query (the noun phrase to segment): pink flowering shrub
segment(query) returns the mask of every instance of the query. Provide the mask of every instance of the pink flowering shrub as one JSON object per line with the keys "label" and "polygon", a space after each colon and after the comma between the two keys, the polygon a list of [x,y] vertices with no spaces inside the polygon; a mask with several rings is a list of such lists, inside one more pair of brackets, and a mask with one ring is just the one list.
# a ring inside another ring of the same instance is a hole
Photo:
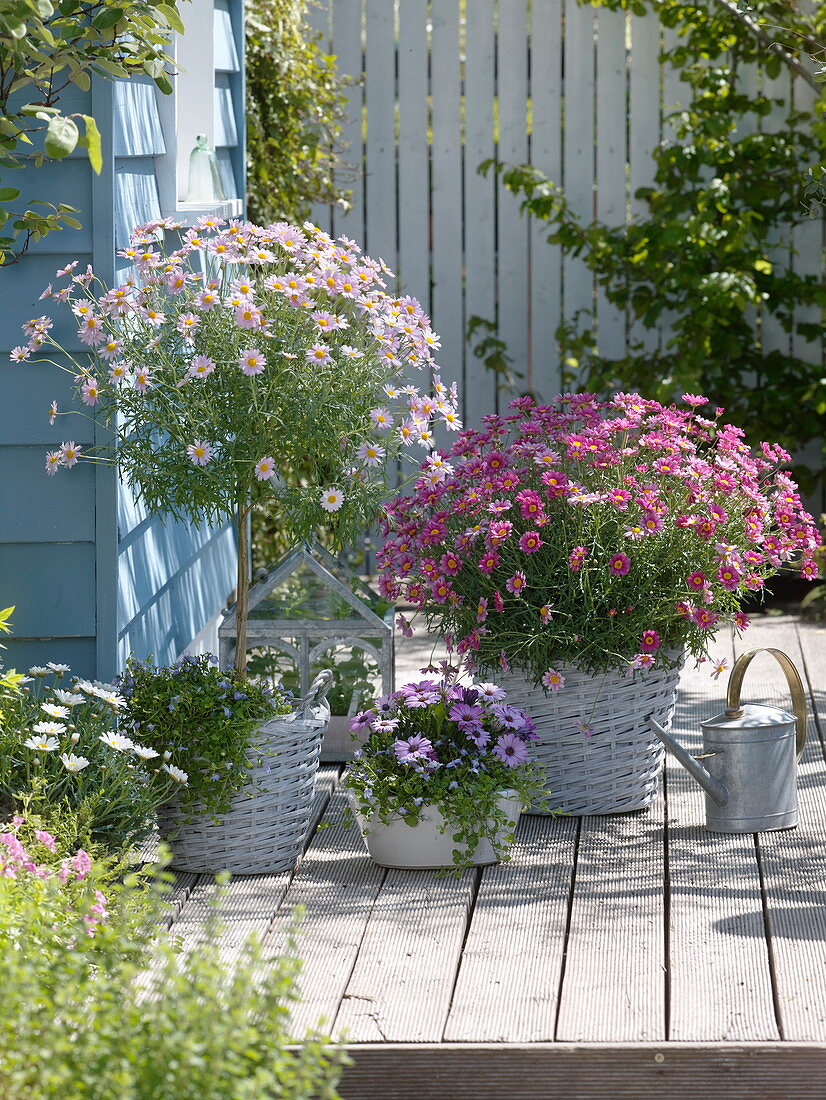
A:
{"label": "pink flowering shrub", "polygon": [[466,865],[481,838],[489,839],[500,856],[512,839],[512,826],[502,846],[497,837],[506,820],[496,804],[505,789],[516,791],[525,806],[544,792],[544,773],[531,759],[529,744],[537,737],[535,725],[525,712],[509,704],[504,690],[489,682],[465,686],[455,682],[456,667],[445,665],[443,679],[406,684],[397,691],[379,698],[350,720],[352,731],[367,731],[367,740],[346,770],[344,784],[353,793],[363,816],[386,822],[401,816],[411,827],[418,822],[423,806],[436,805],[453,831],[454,842],[468,844],[468,855],[454,851],[456,866]]}
{"label": "pink flowering shrub", "polygon": [[18,815],[0,828],[0,860],[0,939],[12,936],[11,917],[20,910],[22,896],[42,910],[51,914],[52,922],[48,928],[50,937],[67,947],[72,945],[80,931],[92,937],[109,916],[105,894],[87,881],[93,866],[92,859],[85,850],[79,849],[70,857],[57,859],[55,837],[43,829],[28,830],[32,834],[24,843],[20,833],[25,831],[25,819]]}
{"label": "pink flowering shrub", "polygon": [[674,651],[684,647],[696,657],[704,656],[715,628],[730,620],[744,630],[748,621],[739,609],[743,595],[759,593],[765,581],[782,563],[797,560],[803,577],[817,575],[812,555],[821,540],[791,478],[778,467],[790,458],[782,448],[763,443],[757,456],[744,444],[742,430],[697,412],[706,399],[686,394],[683,407],[665,406],[634,394],[619,394],[607,402],[589,394],[562,395],[546,406],[535,406],[527,396],[512,402],[507,416],[485,416],[483,430],[462,432],[452,449],[422,468],[412,496],[398,496],[389,507],[381,559],[383,594],[410,602],[423,616],[429,629],[444,632],[471,669],[515,668],[556,691],[559,667],[574,663],[587,670],[642,669],[674,660]]}

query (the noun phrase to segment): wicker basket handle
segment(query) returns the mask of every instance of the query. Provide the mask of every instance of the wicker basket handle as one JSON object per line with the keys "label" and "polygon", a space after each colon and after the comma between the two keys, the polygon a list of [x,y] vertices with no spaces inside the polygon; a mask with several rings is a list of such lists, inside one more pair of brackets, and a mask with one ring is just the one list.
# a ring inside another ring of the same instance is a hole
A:
{"label": "wicker basket handle", "polygon": [[333,674],[331,670],[327,669],[322,671],[316,676],[307,693],[301,700],[297,709],[304,718],[311,718],[313,710],[325,704],[328,692],[333,682]]}

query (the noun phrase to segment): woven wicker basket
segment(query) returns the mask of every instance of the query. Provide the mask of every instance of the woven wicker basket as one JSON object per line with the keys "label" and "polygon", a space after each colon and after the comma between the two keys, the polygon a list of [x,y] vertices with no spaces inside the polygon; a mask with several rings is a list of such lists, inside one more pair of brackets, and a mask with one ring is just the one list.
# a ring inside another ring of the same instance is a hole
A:
{"label": "woven wicker basket", "polygon": [[[547,693],[517,673],[498,677],[498,684],[508,693],[508,702],[525,710],[537,725],[539,740],[531,742],[532,754],[545,765],[550,806],[575,816],[621,813],[644,808],[655,799],[665,751],[646,723],[651,715],[667,730],[673,717],[682,659],[678,653],[676,668],[654,670],[629,677],[622,671],[595,675],[570,667],[559,669],[565,677],[565,687],[557,694]],[[585,737],[576,723],[585,721],[592,734]],[[539,812],[532,807],[525,812]]]}
{"label": "woven wicker basket", "polygon": [[333,675],[327,670],[317,677],[309,692],[296,711],[263,724],[248,754],[251,763],[249,784],[236,794],[229,810],[218,819],[208,814],[192,819],[192,813],[182,814],[177,798],[166,803],[158,812],[159,833],[172,849],[172,868],[199,873],[229,872],[240,875],[269,874],[294,868],[307,836],[322,740],[330,717],[326,697]]}

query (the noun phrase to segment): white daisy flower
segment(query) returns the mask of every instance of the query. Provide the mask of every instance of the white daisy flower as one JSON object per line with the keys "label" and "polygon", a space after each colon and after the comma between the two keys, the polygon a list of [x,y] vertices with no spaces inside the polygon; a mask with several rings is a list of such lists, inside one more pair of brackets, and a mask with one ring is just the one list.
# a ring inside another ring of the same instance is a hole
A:
{"label": "white daisy flower", "polygon": [[47,668],[52,671],[61,675],[70,672],[70,667],[69,665],[52,662],[47,662]]}
{"label": "white daisy flower", "polygon": [[114,731],[109,731],[99,737],[100,741],[116,751],[123,752],[133,747],[133,743],[129,738],[119,734]]}
{"label": "white daisy flower", "polygon": [[92,688],[92,694],[106,702],[115,709],[125,706],[126,701],[122,696],[115,692],[104,687],[96,687]]}
{"label": "white daisy flower", "polygon": [[50,669],[40,666],[33,666],[28,670],[29,676],[44,676],[49,675]]}
{"label": "white daisy flower", "polygon": [[33,736],[24,741],[25,746],[35,751],[52,752],[56,751],[59,747],[59,742],[53,737]]}
{"label": "white daisy flower", "polygon": [[41,710],[51,718],[62,719],[67,718],[70,712],[68,707],[46,703],[42,703],[41,706]]}
{"label": "white daisy flower", "polygon": [[188,780],[188,776],[187,773],[173,765],[166,763],[162,765],[164,771],[166,771],[177,783],[186,784]]}
{"label": "white daisy flower", "polygon": [[152,759],[158,757],[160,754],[155,750],[150,747],[134,743],[133,742],[132,747],[133,753],[140,758],[146,760]]}
{"label": "white daisy flower", "polygon": [[66,770],[72,773],[77,773],[81,771],[89,765],[90,761],[86,758],[82,756],[77,756],[73,754],[69,754],[63,753],[60,758]]}
{"label": "white daisy flower", "polygon": [[54,697],[63,705],[69,707],[73,707],[81,704],[85,702],[84,696],[75,693],[54,688],[53,691]]}
{"label": "white daisy flower", "polygon": [[63,723],[41,721],[35,724],[32,728],[35,733],[52,736],[61,734],[66,732],[66,727]]}

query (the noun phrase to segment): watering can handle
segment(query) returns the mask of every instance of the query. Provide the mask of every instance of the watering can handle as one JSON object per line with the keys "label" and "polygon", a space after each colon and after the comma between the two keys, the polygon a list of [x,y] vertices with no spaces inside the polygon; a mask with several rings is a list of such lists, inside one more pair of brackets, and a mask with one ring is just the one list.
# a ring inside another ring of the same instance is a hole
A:
{"label": "watering can handle", "polygon": [[774,648],[757,648],[741,655],[734,664],[728,684],[726,706],[726,717],[731,718],[740,718],[743,712],[740,707],[740,693],[745,673],[753,658],[762,651],[773,655],[783,669],[792,698],[793,708],[796,718],[796,751],[799,760],[805,747],[807,731],[807,711],[804,687],[797,669],[786,653]]}

